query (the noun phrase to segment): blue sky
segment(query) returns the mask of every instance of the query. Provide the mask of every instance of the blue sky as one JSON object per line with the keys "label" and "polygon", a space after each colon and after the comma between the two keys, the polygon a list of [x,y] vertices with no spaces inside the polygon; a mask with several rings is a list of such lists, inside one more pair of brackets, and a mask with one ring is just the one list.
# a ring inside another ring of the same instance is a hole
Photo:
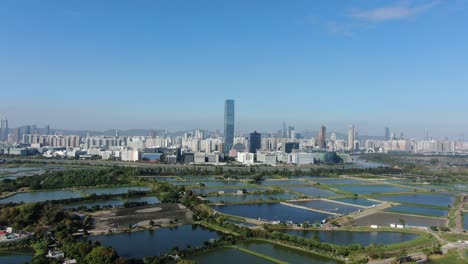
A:
{"label": "blue sky", "polygon": [[307,128],[315,130],[321,123],[333,130],[344,132],[350,123],[355,123],[361,134],[383,134],[383,126],[390,126],[394,131],[421,137],[427,127],[434,136],[458,137],[468,131],[466,119],[468,112],[468,0],[431,1],[427,0],[388,1],[366,0],[333,1],[283,0],[261,0],[67,1],[39,1],[5,0],[0,3],[0,86],[1,94],[0,113],[10,119],[11,126],[33,123],[42,126],[47,123],[56,128],[108,129],[151,128],[175,130],[202,127],[212,129],[222,129],[224,98],[236,99],[236,131],[274,131],[280,128],[283,120],[301,130]]}

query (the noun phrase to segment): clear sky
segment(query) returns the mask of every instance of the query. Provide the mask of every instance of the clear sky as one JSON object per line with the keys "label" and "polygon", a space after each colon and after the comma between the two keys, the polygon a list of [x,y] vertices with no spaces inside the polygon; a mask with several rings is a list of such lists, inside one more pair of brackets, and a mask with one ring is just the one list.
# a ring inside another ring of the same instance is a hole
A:
{"label": "clear sky", "polygon": [[468,136],[468,0],[417,0],[395,1],[361,0],[202,0],[94,1],[2,0],[0,6],[0,114],[9,118],[11,127],[31,123],[42,126],[48,123],[55,128],[107,129],[150,128],[174,130],[195,128],[222,129],[224,100],[229,97],[236,101],[236,131],[274,131],[280,129],[283,120],[299,129],[317,129],[321,123],[333,130],[344,132],[350,123],[355,123],[360,134],[383,134],[383,126],[389,126],[398,133],[402,131],[411,136],[422,136],[426,127],[435,136],[459,137],[464,133]]}

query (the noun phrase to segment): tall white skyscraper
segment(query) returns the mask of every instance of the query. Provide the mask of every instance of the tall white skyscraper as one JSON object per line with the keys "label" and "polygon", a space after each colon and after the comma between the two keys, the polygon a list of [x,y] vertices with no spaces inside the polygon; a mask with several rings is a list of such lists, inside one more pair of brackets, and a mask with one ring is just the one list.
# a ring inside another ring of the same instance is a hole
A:
{"label": "tall white skyscraper", "polygon": [[355,131],[354,124],[350,126],[348,132],[348,150],[354,150],[355,133]]}

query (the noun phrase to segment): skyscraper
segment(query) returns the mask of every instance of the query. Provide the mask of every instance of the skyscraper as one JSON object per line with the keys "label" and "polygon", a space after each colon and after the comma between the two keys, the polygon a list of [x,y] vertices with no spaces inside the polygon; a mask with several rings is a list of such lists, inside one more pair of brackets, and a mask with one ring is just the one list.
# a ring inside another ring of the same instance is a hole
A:
{"label": "skyscraper", "polygon": [[318,146],[321,150],[322,149],[326,148],[326,127],[322,125],[321,126],[319,131],[318,140]]}
{"label": "skyscraper", "polygon": [[286,138],[287,136],[286,124],[284,120],[283,122],[283,127],[282,134],[282,138]]}
{"label": "skyscraper", "polygon": [[252,153],[256,153],[258,149],[261,149],[261,134],[256,131],[252,132],[254,133],[250,133],[249,140],[250,144],[249,145],[249,152]]}
{"label": "skyscraper", "polygon": [[224,123],[224,153],[228,153],[230,149],[231,149],[233,145],[234,135],[234,100],[226,100],[225,102]]}
{"label": "skyscraper", "polygon": [[348,150],[354,150],[355,133],[355,130],[354,125],[352,125],[349,127],[348,134]]}
{"label": "skyscraper", "polygon": [[44,130],[46,131],[44,131],[45,135],[50,135],[50,125],[46,125]]}
{"label": "skyscraper", "polygon": [[287,138],[289,139],[293,139],[294,137],[294,133],[295,129],[294,126],[288,126],[287,134]]}
{"label": "skyscraper", "polygon": [[20,143],[20,142],[22,139],[21,129],[19,127],[15,129],[14,130],[14,138],[16,143]]}
{"label": "skyscraper", "polygon": [[385,127],[385,139],[386,141],[390,140],[390,131],[389,127]]}
{"label": "skyscraper", "polygon": [[0,126],[0,141],[7,141],[8,139],[8,121],[5,117],[5,119],[1,119]]}

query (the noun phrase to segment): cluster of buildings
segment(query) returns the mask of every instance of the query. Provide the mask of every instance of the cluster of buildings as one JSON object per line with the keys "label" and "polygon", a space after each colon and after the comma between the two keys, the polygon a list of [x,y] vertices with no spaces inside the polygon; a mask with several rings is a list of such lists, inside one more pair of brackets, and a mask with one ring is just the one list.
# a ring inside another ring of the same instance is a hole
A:
{"label": "cluster of buildings", "polygon": [[377,139],[360,138],[354,126],[349,126],[348,133],[339,137],[334,132],[327,135],[327,129],[324,125],[320,126],[316,136],[309,134],[306,139],[301,133],[297,133],[294,126],[287,126],[283,121],[283,129],[275,133],[260,133],[256,131],[245,135],[235,135],[235,113],[234,100],[226,100],[224,108],[224,131],[215,133],[202,130],[197,130],[176,136],[158,135],[153,131],[147,136],[121,136],[117,130],[113,136],[94,136],[89,133],[85,136],[58,134],[47,125],[43,128],[29,125],[13,129],[8,129],[8,119],[1,119],[0,134],[0,142],[4,143],[0,147],[0,154],[25,156],[30,155],[40,155],[51,158],[55,157],[91,159],[101,158],[105,160],[140,161],[176,163],[222,164],[227,161],[236,161],[243,164],[260,164],[275,165],[279,163],[284,164],[306,165],[320,163],[353,162],[352,153],[376,153],[401,152],[431,154],[452,154],[468,152],[468,142],[429,139],[427,135],[425,140],[417,140],[404,138],[402,132],[398,138],[386,126],[384,137]]}
{"label": "cluster of buildings", "polygon": [[14,229],[13,227],[1,226],[0,229],[0,243],[4,243],[15,242],[28,238],[29,238],[34,234],[25,231],[19,230]]}

